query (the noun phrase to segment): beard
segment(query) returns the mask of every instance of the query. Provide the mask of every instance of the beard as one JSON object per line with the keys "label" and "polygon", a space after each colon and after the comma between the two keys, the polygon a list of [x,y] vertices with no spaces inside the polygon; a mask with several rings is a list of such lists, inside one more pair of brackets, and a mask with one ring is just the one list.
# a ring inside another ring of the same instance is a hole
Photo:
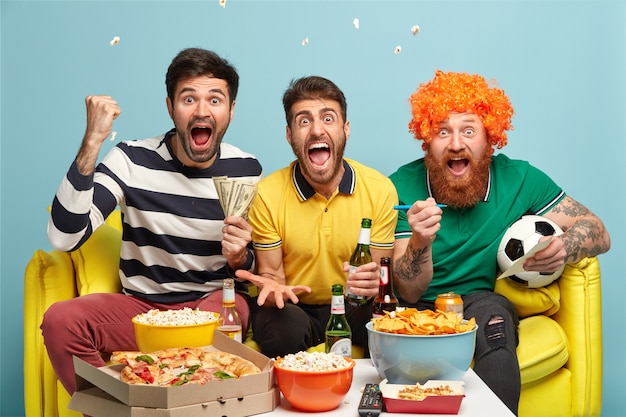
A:
{"label": "beard", "polygon": [[211,142],[209,147],[200,151],[193,149],[191,145],[193,132],[193,124],[199,120],[195,119],[189,122],[187,126],[187,130],[185,131],[176,127],[176,131],[181,143],[183,149],[188,158],[194,162],[199,163],[207,162],[214,158],[218,151],[222,141],[222,139],[228,127],[228,124],[223,130],[216,130],[216,124],[213,119],[209,119],[208,122],[212,128],[212,135]]}
{"label": "beard", "polygon": [[[308,149],[309,145],[307,144],[301,147],[293,148],[294,153],[299,162],[301,172],[312,185],[320,184],[319,185],[327,184],[334,180],[341,171],[343,166],[343,157],[347,140],[346,142],[345,134],[342,140],[336,141],[332,141],[329,150],[329,157],[331,160],[331,165],[323,170],[314,169],[310,164],[310,158]],[[312,140],[310,141],[314,142],[317,140]]]}
{"label": "beard", "polygon": [[[472,207],[484,199],[487,190],[489,179],[489,167],[491,162],[492,148],[487,147],[483,155],[477,160],[473,158],[468,154],[464,152],[457,153],[453,152],[446,152],[440,161],[436,159],[428,150],[425,156],[425,165],[428,170],[431,189],[434,197],[437,202],[449,205],[454,208]],[[468,160],[469,168],[468,172],[462,177],[456,177],[450,174],[447,163],[453,158],[463,158]]]}

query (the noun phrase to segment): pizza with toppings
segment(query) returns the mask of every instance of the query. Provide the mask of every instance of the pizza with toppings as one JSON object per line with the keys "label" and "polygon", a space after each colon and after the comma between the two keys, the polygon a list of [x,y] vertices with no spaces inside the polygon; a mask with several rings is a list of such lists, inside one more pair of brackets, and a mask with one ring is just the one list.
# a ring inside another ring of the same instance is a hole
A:
{"label": "pizza with toppings", "polygon": [[128,384],[141,384],[165,386],[175,386],[190,383],[203,384],[209,381],[233,378],[239,378],[246,375],[258,374],[262,371],[251,362],[237,355],[221,351],[208,351],[201,348],[172,348],[151,352],[123,351],[112,352],[111,362],[127,365],[121,370],[120,379]]}

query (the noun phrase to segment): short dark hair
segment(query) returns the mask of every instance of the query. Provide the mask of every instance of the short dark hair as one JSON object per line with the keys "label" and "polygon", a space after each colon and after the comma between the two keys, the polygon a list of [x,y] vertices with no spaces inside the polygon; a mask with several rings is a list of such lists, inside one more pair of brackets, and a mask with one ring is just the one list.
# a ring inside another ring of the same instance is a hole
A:
{"label": "short dark hair", "polygon": [[174,96],[178,83],[183,80],[193,77],[202,76],[207,76],[224,80],[227,84],[230,98],[230,105],[234,102],[238,91],[239,77],[235,67],[215,53],[208,50],[197,48],[188,48],[179,52],[172,61],[168,69],[165,80],[167,94],[170,100],[174,102]]}
{"label": "short dark hair", "polygon": [[340,106],[342,116],[345,122],[347,119],[347,103],[344,94],[335,83],[325,78],[318,76],[308,76],[292,80],[289,85],[283,96],[283,105],[288,126],[293,115],[291,110],[294,103],[304,100],[313,99],[330,99],[338,102]]}

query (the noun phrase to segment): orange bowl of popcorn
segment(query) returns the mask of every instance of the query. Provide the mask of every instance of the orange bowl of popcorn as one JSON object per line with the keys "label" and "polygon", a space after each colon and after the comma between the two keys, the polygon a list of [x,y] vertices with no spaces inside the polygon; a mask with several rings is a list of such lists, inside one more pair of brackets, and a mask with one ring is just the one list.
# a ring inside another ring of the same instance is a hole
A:
{"label": "orange bowl of popcorn", "polygon": [[139,349],[145,353],[168,348],[200,347],[212,344],[214,333],[217,327],[219,317],[218,313],[185,308],[180,310],[167,310],[163,311],[153,310],[135,316],[132,320],[134,327],[136,343]]}
{"label": "orange bowl of popcorn", "polygon": [[274,366],[274,372],[276,376],[278,386],[282,394],[292,407],[300,411],[313,412],[321,412],[336,409],[341,403],[351,387],[355,362],[351,359],[321,352],[301,352],[276,359]]}

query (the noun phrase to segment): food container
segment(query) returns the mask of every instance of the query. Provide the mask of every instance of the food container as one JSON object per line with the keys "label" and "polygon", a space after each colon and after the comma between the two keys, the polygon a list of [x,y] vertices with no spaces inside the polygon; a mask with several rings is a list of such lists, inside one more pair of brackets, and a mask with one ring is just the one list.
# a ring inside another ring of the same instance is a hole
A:
{"label": "food container", "polygon": [[281,368],[281,357],[275,362],[274,369],[278,387],[287,401],[295,408],[301,411],[312,412],[320,412],[332,410],[338,407],[350,389],[353,379],[354,359],[344,358],[350,363],[350,367],[326,371],[303,371]]}
{"label": "food container", "polygon": [[428,388],[428,387],[449,386],[454,391],[454,395],[430,395],[421,400],[402,399],[398,397],[398,392],[405,388],[407,384],[390,384],[387,380],[383,380],[379,385],[387,413],[394,413],[437,414],[458,414],[462,401],[465,396],[464,389],[463,381],[429,380],[421,386]]}
{"label": "food container", "polygon": [[146,324],[138,321],[137,316],[132,319],[134,327],[136,341],[140,351],[146,352],[150,352],[168,348],[189,347],[201,347],[211,345],[213,341],[213,337],[218,323],[219,313],[212,313],[213,318],[208,321],[198,324],[176,325],[166,325]]}
{"label": "food container", "polygon": [[462,333],[439,335],[412,335],[388,333],[374,330],[373,323],[369,322],[366,326],[368,336],[370,356],[381,378],[386,379],[391,383],[407,384],[424,383],[430,379],[447,380],[462,380],[470,365],[474,354],[477,325],[473,330]]}

